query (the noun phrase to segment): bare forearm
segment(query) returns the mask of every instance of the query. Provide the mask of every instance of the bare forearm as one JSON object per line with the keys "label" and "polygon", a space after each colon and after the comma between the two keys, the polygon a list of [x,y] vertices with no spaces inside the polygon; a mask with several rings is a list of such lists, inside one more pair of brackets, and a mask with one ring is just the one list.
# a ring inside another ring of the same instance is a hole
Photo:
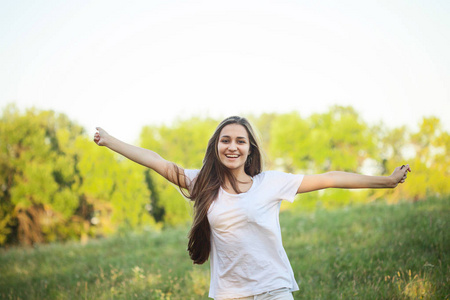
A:
{"label": "bare forearm", "polygon": [[313,175],[305,175],[303,179],[302,183],[298,189],[297,193],[303,193],[329,188],[343,188],[347,189],[370,188],[395,188],[400,183],[404,183],[407,177],[407,173],[412,171],[409,165],[402,165],[401,167],[397,167],[390,176],[371,176],[338,171],[333,171],[321,174]]}
{"label": "bare forearm", "polygon": [[156,167],[155,164],[158,160],[162,160],[161,156],[153,151],[125,143],[116,138],[112,136],[108,136],[106,140],[104,145],[110,149],[124,156],[133,161],[142,165],[153,169]]}
{"label": "bare forearm", "polygon": [[152,150],[146,149],[125,143],[110,135],[100,127],[96,127],[97,131],[94,136],[94,142],[100,146],[104,146],[120,154],[137,163],[152,169],[171,182],[183,188],[187,188],[184,173],[184,169],[171,162],[164,159],[158,154]]}
{"label": "bare forearm", "polygon": [[330,188],[345,188],[349,189],[366,188],[392,188],[396,186],[397,182],[390,176],[371,176],[353,173],[344,172],[338,171],[327,172],[328,177],[330,180]]}

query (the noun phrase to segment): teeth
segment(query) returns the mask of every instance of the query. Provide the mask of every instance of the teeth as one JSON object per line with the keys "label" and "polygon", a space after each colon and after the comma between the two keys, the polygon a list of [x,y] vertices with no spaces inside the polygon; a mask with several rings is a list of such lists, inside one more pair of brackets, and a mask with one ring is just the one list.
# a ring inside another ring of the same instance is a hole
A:
{"label": "teeth", "polygon": [[236,158],[239,156],[237,155],[226,155],[227,157],[232,158]]}

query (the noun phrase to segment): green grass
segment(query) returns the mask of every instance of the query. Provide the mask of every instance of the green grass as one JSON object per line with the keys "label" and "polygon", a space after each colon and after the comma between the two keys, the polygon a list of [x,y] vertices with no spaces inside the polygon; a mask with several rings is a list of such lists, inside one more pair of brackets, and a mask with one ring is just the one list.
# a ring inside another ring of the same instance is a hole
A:
{"label": "green grass", "polygon": [[[450,198],[444,198],[396,205],[374,204],[331,211],[320,211],[309,214],[286,211],[281,216],[284,244],[297,278],[300,282],[300,291],[294,293],[295,299],[449,299],[450,289],[450,227]],[[209,265],[193,266],[186,251],[188,229],[166,229],[159,233],[134,234],[92,241],[85,245],[74,243],[43,245],[32,248],[14,248],[0,251],[0,299],[206,299],[209,285]]]}

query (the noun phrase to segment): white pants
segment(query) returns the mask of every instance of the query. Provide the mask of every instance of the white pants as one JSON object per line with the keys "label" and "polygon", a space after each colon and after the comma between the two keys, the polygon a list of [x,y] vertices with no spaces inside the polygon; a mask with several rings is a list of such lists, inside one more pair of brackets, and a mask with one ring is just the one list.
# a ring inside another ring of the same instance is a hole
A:
{"label": "white pants", "polygon": [[[252,296],[245,297],[239,298],[231,298],[234,300],[292,300],[294,299],[292,294],[289,290],[288,288],[280,288],[282,289],[278,289],[260,294]],[[230,300],[232,299],[227,299]]]}

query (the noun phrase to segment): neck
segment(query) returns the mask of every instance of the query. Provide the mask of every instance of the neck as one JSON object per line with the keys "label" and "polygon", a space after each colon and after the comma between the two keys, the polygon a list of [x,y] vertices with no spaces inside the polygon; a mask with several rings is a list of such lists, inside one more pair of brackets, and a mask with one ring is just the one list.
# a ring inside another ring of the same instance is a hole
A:
{"label": "neck", "polygon": [[233,175],[234,175],[238,182],[239,181],[247,181],[251,180],[251,176],[245,173],[244,168],[240,168],[242,169],[233,170],[231,171]]}
{"label": "neck", "polygon": [[[247,184],[252,182],[252,177],[245,173],[244,169],[240,169],[242,170],[232,170],[232,173],[235,177],[238,185],[241,184]],[[225,186],[231,187],[231,185],[228,179],[226,177]]]}
{"label": "neck", "polygon": [[236,180],[236,188],[239,190],[235,190],[232,186],[229,179],[227,178],[225,179],[225,183],[223,187],[226,191],[233,194],[246,192],[249,190],[253,183],[253,178],[247,174],[242,170],[241,172],[235,172],[238,170],[233,170],[236,171],[231,173],[235,176]]}

